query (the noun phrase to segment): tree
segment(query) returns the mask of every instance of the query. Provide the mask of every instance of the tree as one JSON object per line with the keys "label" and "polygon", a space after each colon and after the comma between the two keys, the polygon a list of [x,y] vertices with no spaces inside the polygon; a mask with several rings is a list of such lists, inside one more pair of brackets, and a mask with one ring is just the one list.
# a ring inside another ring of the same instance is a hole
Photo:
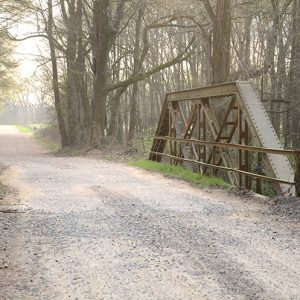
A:
{"label": "tree", "polygon": [[291,94],[292,98],[291,100],[295,108],[292,113],[291,123],[292,147],[298,149],[300,148],[300,0],[294,0],[293,7],[293,16],[292,37],[293,35],[292,42],[292,49],[291,51],[292,55],[290,64],[290,79],[292,84],[291,89]]}
{"label": "tree", "polygon": [[[297,103],[295,93],[287,87],[291,84],[296,90],[297,56],[296,30],[295,11],[291,4],[296,0],[213,0],[174,0],[170,2],[144,0],[136,2],[128,0],[58,0],[53,8],[52,31],[38,34],[49,39],[49,58],[45,57],[44,67],[54,69],[52,64],[56,59],[57,71],[52,74],[56,91],[54,95],[59,93],[62,112],[57,115],[65,124],[65,145],[75,147],[101,146],[107,139],[119,142],[127,141],[129,146],[138,132],[143,133],[154,127],[159,115],[164,95],[167,91],[182,89],[239,79],[251,79],[260,91],[278,133],[283,135],[289,144],[292,129],[297,132],[297,113],[291,111],[296,103],[287,106],[287,99]],[[49,18],[43,7],[38,10],[48,28]],[[63,135],[63,125],[59,128]]]}
{"label": "tree", "polygon": [[16,79],[15,70],[18,64],[14,59],[12,55],[15,47],[15,45],[11,40],[9,30],[14,26],[16,22],[20,22],[26,13],[26,8],[30,7],[30,0],[25,0],[17,1],[1,0],[0,21],[0,41],[1,45],[0,50],[0,79],[1,83],[0,88],[0,102],[12,96],[10,93],[18,84]]}
{"label": "tree", "polygon": [[212,64],[213,84],[221,83],[227,81],[229,77],[230,73],[230,69],[231,57],[230,55],[231,51],[230,43],[231,31],[231,9],[232,5],[231,0],[217,0],[215,12],[214,11],[211,4],[208,0],[204,0],[204,5],[211,20],[213,24],[213,31]]}
{"label": "tree", "polygon": [[53,90],[55,102],[55,107],[57,115],[58,122],[61,139],[61,143],[62,147],[66,147],[70,145],[69,143],[69,139],[67,134],[67,130],[63,112],[60,94],[59,87],[59,82],[57,62],[55,46],[53,36],[53,5],[52,0],[48,0],[48,20],[47,33],[49,44],[51,59],[52,69],[52,73],[53,79],[52,77]]}

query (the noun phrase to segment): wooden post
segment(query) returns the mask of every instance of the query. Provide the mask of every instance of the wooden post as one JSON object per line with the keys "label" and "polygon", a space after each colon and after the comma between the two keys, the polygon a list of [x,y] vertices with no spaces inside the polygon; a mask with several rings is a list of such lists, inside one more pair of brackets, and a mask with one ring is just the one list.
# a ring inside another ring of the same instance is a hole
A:
{"label": "wooden post", "polygon": [[296,196],[299,197],[300,197],[300,150],[297,150],[296,157],[296,162],[295,179],[295,184]]}

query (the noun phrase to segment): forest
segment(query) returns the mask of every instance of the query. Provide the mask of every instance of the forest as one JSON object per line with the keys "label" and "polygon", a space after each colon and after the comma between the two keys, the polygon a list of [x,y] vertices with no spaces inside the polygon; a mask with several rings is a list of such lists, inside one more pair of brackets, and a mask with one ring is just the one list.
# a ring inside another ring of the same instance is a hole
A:
{"label": "forest", "polygon": [[[107,143],[115,143],[130,147],[136,137],[153,135],[160,115],[165,94],[169,92],[240,80],[252,80],[259,93],[276,131],[285,148],[300,149],[300,0],[138,0],[59,0],[23,0],[17,1],[1,0],[0,23],[0,51],[1,103],[18,103],[18,91],[25,88],[15,81],[18,63],[13,56],[14,49],[19,42],[26,39],[39,39],[41,43],[40,54],[35,58],[39,70],[29,81],[35,88],[38,100],[52,108],[52,125],[58,128],[61,139],[61,146],[73,148],[98,147]],[[16,36],[12,29],[16,23],[30,22],[35,30],[21,37]]]}
{"label": "forest", "polygon": [[0,0],[0,299],[161,299],[165,300],[194,299],[258,299],[279,300],[300,299],[300,10],[300,0]]}

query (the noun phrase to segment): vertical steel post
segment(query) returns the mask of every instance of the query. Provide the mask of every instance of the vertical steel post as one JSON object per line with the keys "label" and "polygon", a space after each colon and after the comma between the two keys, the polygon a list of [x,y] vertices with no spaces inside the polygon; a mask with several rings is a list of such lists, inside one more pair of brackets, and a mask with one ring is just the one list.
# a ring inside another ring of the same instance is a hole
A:
{"label": "vertical steel post", "polygon": [[[242,142],[242,113],[240,105],[238,108],[238,134],[239,144],[243,143]],[[239,155],[238,156],[239,170],[241,170],[243,169],[242,158],[242,150],[239,149],[238,151]],[[239,174],[239,186],[241,189],[242,185],[242,176],[243,175]]]}
{"label": "vertical steel post", "polygon": [[[201,138],[201,104],[199,103],[197,103],[197,114],[198,130],[198,140],[202,139]],[[198,161],[201,161],[201,146],[199,143],[198,148]],[[202,166],[198,165],[198,172],[201,173],[201,167]]]}
{"label": "vertical steel post", "polygon": [[[245,161],[244,168],[245,171],[250,171],[250,157],[249,152],[245,150],[244,153],[244,157]],[[246,120],[244,120],[245,124],[244,133],[244,143],[245,145],[249,145],[249,128]],[[245,175],[245,183],[246,189],[250,190],[251,188],[251,181],[249,176]]]}
{"label": "vertical steel post", "polygon": [[[262,153],[258,153],[257,160],[258,169],[257,172],[259,175],[262,175]],[[256,193],[261,194],[262,194],[262,183],[261,179],[257,178],[256,181]]]}
{"label": "vertical steel post", "polygon": [[[202,110],[203,122],[203,133],[202,138],[203,140],[207,140],[207,131],[206,116],[204,112],[204,110]],[[203,162],[206,162],[207,152],[207,146],[205,145],[203,145]]]}
{"label": "vertical steel post", "polygon": [[[249,143],[249,128],[247,122],[243,117],[243,113],[240,106],[239,105],[238,112],[238,128],[239,140],[239,144],[248,145]],[[250,167],[250,161],[249,152],[245,150],[244,151],[240,150],[239,151],[239,169],[245,171],[249,171]],[[240,173],[239,175],[239,187],[243,187],[243,183],[246,189],[250,189],[252,187],[250,186],[251,182],[249,176],[245,175],[244,174],[244,178]]]}
{"label": "vertical steel post", "polygon": [[[168,134],[171,138],[172,134],[172,118],[171,109],[174,109],[172,108],[174,107],[169,107],[169,125]],[[172,154],[172,142],[170,139],[169,144],[169,148],[170,148],[169,150],[171,156]],[[172,158],[170,158],[170,163],[172,166]],[[173,105],[171,104],[169,104],[169,106]]]}

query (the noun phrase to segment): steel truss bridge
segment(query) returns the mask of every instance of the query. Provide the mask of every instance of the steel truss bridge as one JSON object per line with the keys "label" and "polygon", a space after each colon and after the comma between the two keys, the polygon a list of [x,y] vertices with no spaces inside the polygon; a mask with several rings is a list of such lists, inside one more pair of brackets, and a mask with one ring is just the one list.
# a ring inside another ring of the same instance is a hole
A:
{"label": "steel truss bridge", "polygon": [[[238,81],[230,83],[215,85],[189,90],[173,92],[166,95],[156,133],[151,150],[149,159],[158,162],[166,160],[173,164],[182,164],[194,171],[216,176],[221,176],[233,185],[249,189],[255,187],[257,192],[261,192],[262,181],[268,181],[272,182],[278,194],[300,195],[300,150],[284,150],[274,129],[267,113],[259,96],[251,82],[247,81]],[[295,158],[295,172],[288,157]]]}

